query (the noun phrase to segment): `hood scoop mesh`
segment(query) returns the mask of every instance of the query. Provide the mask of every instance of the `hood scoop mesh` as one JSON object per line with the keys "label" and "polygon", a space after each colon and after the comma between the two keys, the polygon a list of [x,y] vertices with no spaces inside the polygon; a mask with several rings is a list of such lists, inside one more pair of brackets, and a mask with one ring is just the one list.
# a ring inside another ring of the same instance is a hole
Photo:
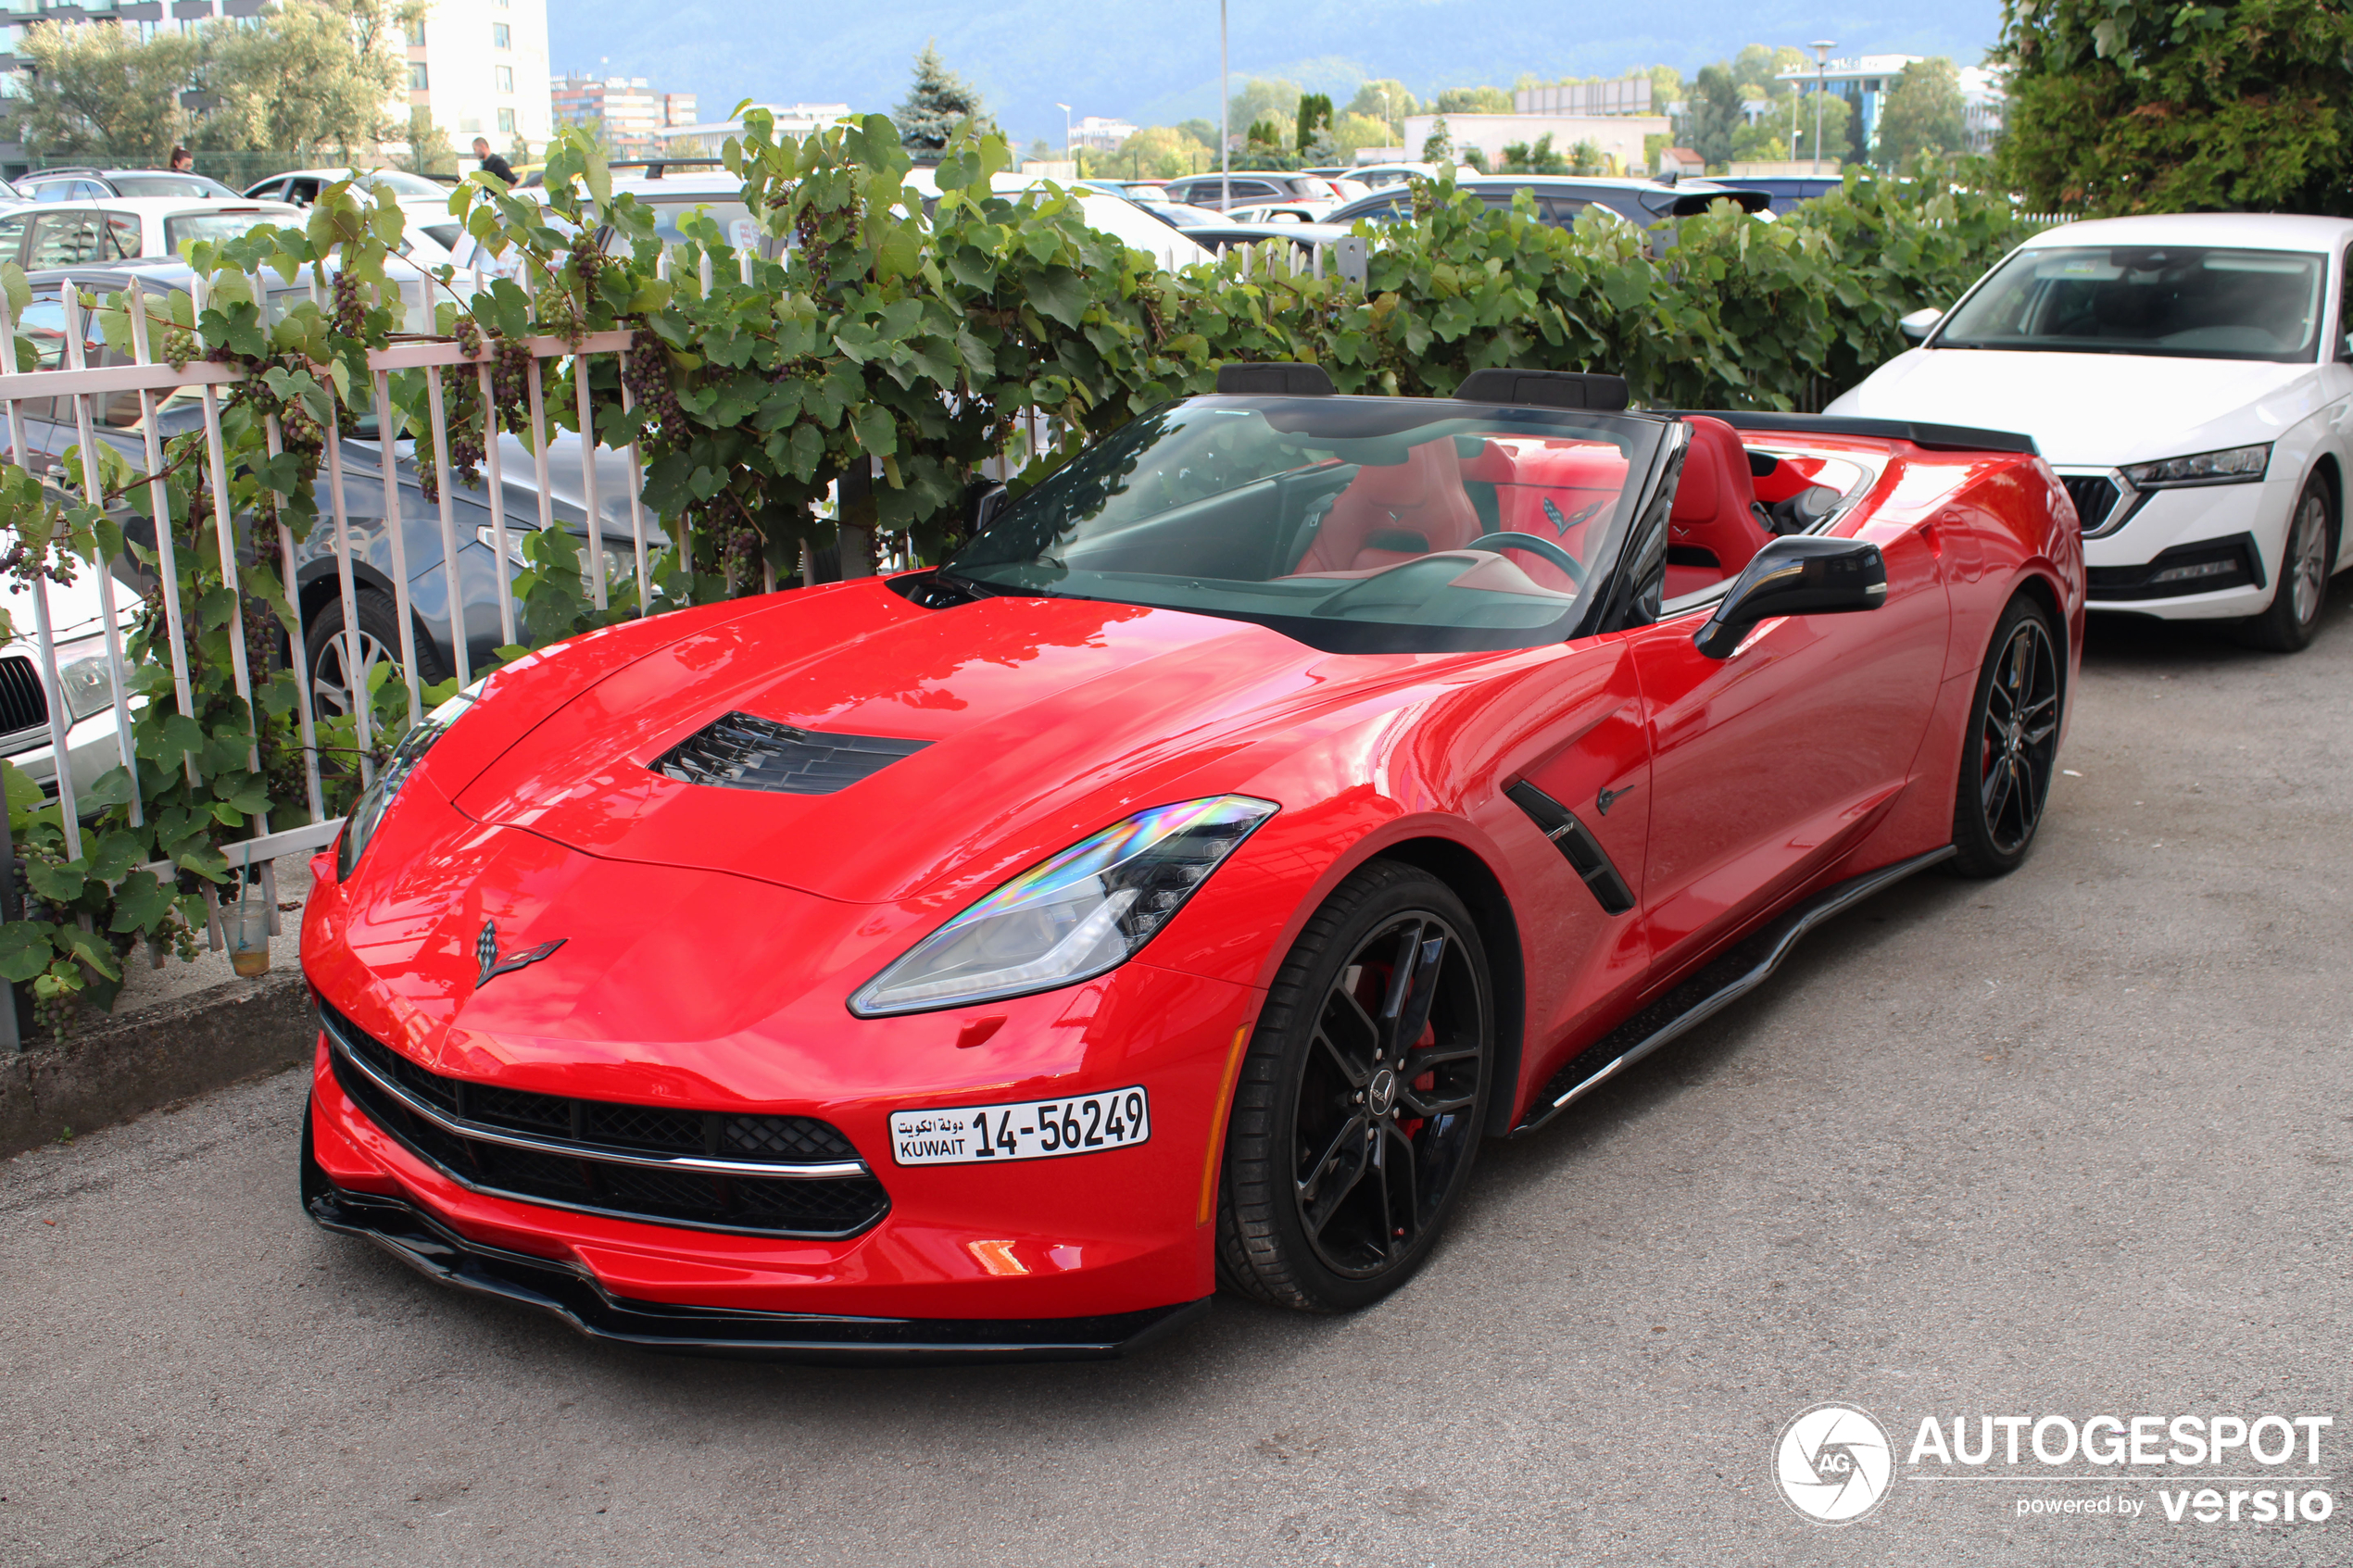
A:
{"label": "hood scoop mesh", "polygon": [[685,783],[797,795],[824,795],[837,792],[930,745],[928,741],[812,732],[741,712],[727,712],[650,763],[652,771]]}

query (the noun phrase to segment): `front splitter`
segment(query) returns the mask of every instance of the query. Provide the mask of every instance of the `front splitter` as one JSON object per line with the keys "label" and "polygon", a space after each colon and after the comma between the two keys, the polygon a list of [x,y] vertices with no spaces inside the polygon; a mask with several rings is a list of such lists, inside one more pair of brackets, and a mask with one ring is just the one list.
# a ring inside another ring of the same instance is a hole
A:
{"label": "front splitter", "polygon": [[307,1215],[323,1228],[370,1240],[429,1278],[450,1287],[523,1305],[553,1315],[586,1337],[665,1354],[834,1365],[938,1365],[1112,1360],[1165,1337],[1206,1315],[1210,1298],[1124,1313],[1083,1318],[942,1320],[749,1311],[646,1302],[610,1296],[590,1274],[569,1264],[471,1242],[417,1204],[336,1187],[314,1160],[308,1114],[302,1142],[301,1196]]}

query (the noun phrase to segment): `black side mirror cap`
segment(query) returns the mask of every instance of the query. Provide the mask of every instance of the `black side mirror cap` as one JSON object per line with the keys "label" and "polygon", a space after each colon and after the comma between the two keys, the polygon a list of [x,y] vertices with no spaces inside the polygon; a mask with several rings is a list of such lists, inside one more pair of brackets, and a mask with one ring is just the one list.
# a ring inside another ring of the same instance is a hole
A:
{"label": "black side mirror cap", "polygon": [[1693,637],[1696,649],[1709,659],[1728,659],[1760,621],[1779,617],[1861,611],[1878,608],[1887,598],[1887,576],[1883,557],[1878,546],[1859,540],[1798,534],[1771,540],[1751,559],[1709,620]]}

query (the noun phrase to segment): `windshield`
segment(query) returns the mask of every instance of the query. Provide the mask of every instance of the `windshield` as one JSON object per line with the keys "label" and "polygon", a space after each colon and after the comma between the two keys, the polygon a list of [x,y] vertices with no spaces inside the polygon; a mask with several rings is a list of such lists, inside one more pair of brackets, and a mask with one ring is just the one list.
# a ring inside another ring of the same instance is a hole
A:
{"label": "windshield", "polygon": [[1409,652],[1527,646],[1567,636],[1590,577],[1629,518],[1666,424],[1648,418],[1417,400],[1327,396],[1308,398],[1204,397],[1160,407],[1098,443],[1004,510],[942,572],[972,591],[1108,600],[1253,621],[1328,651]]}
{"label": "windshield", "polygon": [[447,200],[451,192],[451,187],[424,177],[398,170],[381,169],[363,172],[358,178],[358,182],[368,189],[387,188],[397,197],[434,197]]}
{"label": "windshield", "polygon": [[111,179],[119,194],[124,197],[145,197],[234,199],[237,194],[212,179],[191,174],[137,173],[114,175]]}
{"label": "windshield", "polygon": [[239,238],[262,224],[292,221],[296,216],[281,210],[266,211],[247,207],[226,210],[195,212],[171,215],[165,220],[166,252],[184,257],[187,245],[199,240],[220,242]]}
{"label": "windshield", "polygon": [[2100,353],[2273,361],[2311,360],[2319,344],[2325,257],[2303,253],[2207,247],[2041,247],[2018,252],[2007,260],[1960,306],[1933,341],[1932,347]]}

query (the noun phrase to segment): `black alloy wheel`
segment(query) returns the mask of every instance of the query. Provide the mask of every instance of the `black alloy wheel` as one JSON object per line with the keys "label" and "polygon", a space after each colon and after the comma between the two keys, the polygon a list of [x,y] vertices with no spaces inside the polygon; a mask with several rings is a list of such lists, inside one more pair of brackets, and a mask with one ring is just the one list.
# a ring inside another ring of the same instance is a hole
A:
{"label": "black alloy wheel", "polygon": [[1976,878],[2003,875],[2023,862],[2039,828],[2054,775],[2064,694],[2057,640],[2048,611],[2035,599],[2021,595],[2004,611],[1981,675],[1965,740],[1955,810],[1953,871]]}
{"label": "black alloy wheel", "polygon": [[[398,678],[399,643],[397,608],[389,597],[372,588],[357,590],[359,667],[356,673],[348,669],[349,654],[343,602],[339,596],[328,601],[312,619],[305,637],[306,658],[314,714],[319,720],[346,716],[354,710],[354,690],[366,691],[369,679],[379,664],[390,665]],[[447,677],[436,671],[434,651],[421,632],[418,637],[418,656],[426,685]]]}
{"label": "black alloy wheel", "polygon": [[1353,874],[1310,921],[1273,985],[1239,1078],[1227,1144],[1217,1218],[1220,1275],[1236,1289],[1271,1303],[1313,1311],[1352,1311],[1386,1296],[1419,1267],[1464,1186],[1481,1133],[1492,1064],[1491,989],[1483,950],[1466,909],[1444,883],[1416,868],[1377,860]]}

